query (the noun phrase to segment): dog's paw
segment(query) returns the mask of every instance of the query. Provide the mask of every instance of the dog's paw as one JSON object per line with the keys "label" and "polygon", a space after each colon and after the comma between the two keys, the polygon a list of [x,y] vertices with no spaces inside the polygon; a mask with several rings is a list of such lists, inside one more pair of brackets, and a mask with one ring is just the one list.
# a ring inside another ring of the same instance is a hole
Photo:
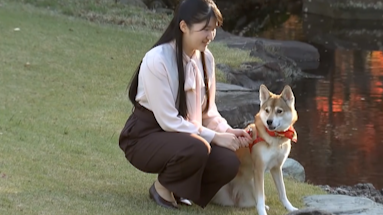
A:
{"label": "dog's paw", "polygon": [[265,209],[268,211],[270,208],[268,205],[265,205]]}
{"label": "dog's paw", "polygon": [[260,211],[256,211],[258,212],[258,215],[267,215],[267,213],[265,209],[264,209]]}
{"label": "dog's paw", "polygon": [[282,202],[286,210],[290,212],[298,210],[299,209],[295,207],[286,199],[284,200],[282,200]]}
{"label": "dog's paw", "polygon": [[257,207],[257,209],[258,215],[267,215],[266,208],[267,207],[268,209],[268,206],[264,206],[262,207]]}
{"label": "dog's paw", "polygon": [[290,212],[298,210],[299,209],[295,207],[291,205],[285,208]]}

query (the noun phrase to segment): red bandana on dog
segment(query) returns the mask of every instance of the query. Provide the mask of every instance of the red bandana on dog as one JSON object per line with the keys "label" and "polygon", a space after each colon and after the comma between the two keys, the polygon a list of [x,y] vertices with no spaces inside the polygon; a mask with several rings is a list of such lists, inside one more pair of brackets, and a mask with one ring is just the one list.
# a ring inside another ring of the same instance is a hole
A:
{"label": "red bandana on dog", "polygon": [[[270,136],[275,137],[285,137],[291,140],[296,143],[297,141],[296,132],[293,126],[291,126],[288,128],[289,129],[283,132],[273,131],[268,130],[265,126],[265,129]],[[257,135],[257,137],[250,145],[249,143],[249,148],[251,154],[252,148],[256,143],[263,141],[265,141],[263,138]],[[248,132],[251,136],[250,130]]]}

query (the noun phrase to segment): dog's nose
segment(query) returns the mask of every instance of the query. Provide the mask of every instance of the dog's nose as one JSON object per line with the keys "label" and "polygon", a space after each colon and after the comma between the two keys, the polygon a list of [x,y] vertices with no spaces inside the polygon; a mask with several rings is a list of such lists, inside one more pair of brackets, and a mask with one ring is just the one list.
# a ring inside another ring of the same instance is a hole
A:
{"label": "dog's nose", "polygon": [[267,120],[267,124],[270,125],[271,125],[273,121],[271,120]]}

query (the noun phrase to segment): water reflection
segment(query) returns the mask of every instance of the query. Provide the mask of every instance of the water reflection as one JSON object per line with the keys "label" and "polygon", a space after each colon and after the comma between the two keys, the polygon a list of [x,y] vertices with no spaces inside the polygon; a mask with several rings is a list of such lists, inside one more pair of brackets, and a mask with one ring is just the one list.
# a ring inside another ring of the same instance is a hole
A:
{"label": "water reflection", "polygon": [[[383,187],[382,177],[383,173],[379,161],[383,154],[383,140],[381,136],[383,129],[383,110],[382,106],[383,90],[383,67],[382,63],[383,55],[381,51],[366,52],[356,51],[336,50],[334,56],[334,64],[328,76],[324,79],[315,81],[311,80],[306,80],[300,83],[295,87],[297,106],[300,118],[297,127],[299,134],[299,142],[293,150],[291,156],[297,159],[305,166],[307,177],[310,181],[316,184],[326,184],[335,185],[346,184],[351,185],[361,182],[370,182],[379,187]],[[355,64],[358,59],[360,64]]]}
{"label": "water reflection", "polygon": [[[383,52],[379,50],[379,42],[363,46],[364,42],[372,37],[379,38],[379,33],[383,32],[382,27],[369,28],[365,31],[360,30],[363,26],[356,26],[340,33],[345,36],[351,32],[367,32],[366,37],[358,36],[360,42],[355,38],[349,37],[345,43],[345,37],[341,38],[327,30],[319,29],[322,18],[310,18],[308,22],[298,15],[291,15],[287,21],[280,25],[253,36],[282,40],[297,40],[311,43],[318,48],[321,54],[321,63],[318,69],[312,72],[326,74],[326,78],[319,80],[305,80],[296,84],[294,88],[299,116],[299,120],[296,125],[299,137],[298,142],[293,148],[291,157],[296,159],[305,167],[307,180],[315,184],[344,185],[353,185],[360,182],[371,182],[378,188],[383,188],[383,169],[380,163],[383,153]],[[309,33],[311,31],[324,32],[322,35]],[[308,26],[317,26],[310,30]],[[352,27],[352,22],[345,24]],[[340,44],[341,48],[337,48],[336,44]]]}

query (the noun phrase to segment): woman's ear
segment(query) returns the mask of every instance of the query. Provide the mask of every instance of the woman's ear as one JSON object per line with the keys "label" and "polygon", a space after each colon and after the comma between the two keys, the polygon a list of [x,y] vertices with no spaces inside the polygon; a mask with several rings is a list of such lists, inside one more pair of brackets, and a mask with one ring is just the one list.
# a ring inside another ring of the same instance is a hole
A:
{"label": "woman's ear", "polygon": [[188,26],[184,20],[182,20],[179,24],[179,26],[181,30],[183,33],[187,33],[189,30]]}

